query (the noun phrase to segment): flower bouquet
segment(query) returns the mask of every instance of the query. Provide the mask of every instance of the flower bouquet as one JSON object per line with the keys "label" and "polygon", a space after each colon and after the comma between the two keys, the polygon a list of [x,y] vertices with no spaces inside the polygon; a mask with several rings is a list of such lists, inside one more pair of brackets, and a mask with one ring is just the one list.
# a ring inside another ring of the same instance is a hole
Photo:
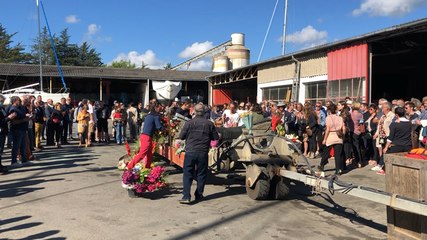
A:
{"label": "flower bouquet", "polygon": [[152,165],[151,168],[144,168],[142,163],[140,162],[132,169],[128,170],[124,170],[122,177],[122,186],[130,191],[130,195],[141,196],[145,192],[151,192],[159,190],[167,187],[166,176],[165,168],[161,166],[156,166]]}
{"label": "flower bouquet", "polygon": [[135,154],[137,154],[139,150],[139,142],[135,144],[135,148],[131,148],[126,141],[125,148],[126,146],[127,155],[126,155],[120,159],[117,166],[119,170],[123,171],[122,178],[122,186],[128,190],[130,196],[142,196],[142,193],[147,192],[151,192],[159,190],[168,186],[166,181],[167,175],[164,167],[155,165],[156,163],[152,164],[149,168],[144,167],[147,160],[146,157],[141,161],[135,165],[132,169],[127,169],[128,164]]}

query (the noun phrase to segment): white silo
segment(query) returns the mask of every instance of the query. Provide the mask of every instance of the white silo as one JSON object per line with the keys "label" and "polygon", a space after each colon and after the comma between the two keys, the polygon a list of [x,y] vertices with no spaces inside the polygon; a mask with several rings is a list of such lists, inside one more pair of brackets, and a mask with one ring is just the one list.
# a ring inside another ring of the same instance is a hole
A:
{"label": "white silo", "polygon": [[250,61],[250,50],[248,49],[244,46],[245,42],[244,34],[242,33],[233,33],[231,36],[232,40],[232,44],[231,46],[227,48],[226,52],[232,69],[243,67],[249,65]]}
{"label": "white silo", "polygon": [[223,54],[220,54],[213,57],[213,67],[212,71],[215,72],[224,72],[228,70],[229,70],[229,60],[227,56]]}

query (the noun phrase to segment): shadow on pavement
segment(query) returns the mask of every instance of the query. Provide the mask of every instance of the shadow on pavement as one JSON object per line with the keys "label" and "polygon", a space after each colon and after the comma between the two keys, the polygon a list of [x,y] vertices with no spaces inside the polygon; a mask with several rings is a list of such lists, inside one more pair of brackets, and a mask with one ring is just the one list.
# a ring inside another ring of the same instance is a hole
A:
{"label": "shadow on pavement", "polygon": [[252,208],[249,210],[245,209],[238,212],[230,216],[222,218],[200,227],[194,228],[185,233],[180,234],[175,236],[171,238],[168,239],[170,240],[174,240],[187,239],[190,237],[194,237],[200,235],[199,239],[200,238],[204,231],[210,230],[213,228],[217,228],[217,227],[222,225],[226,225],[231,222],[241,218],[243,218],[248,215],[256,214],[265,209],[272,208],[281,203],[281,201],[272,201],[265,204],[261,204]]}
{"label": "shadow on pavement", "polygon": [[47,180],[43,179],[26,181],[22,181],[13,183],[0,185],[0,189],[4,189],[0,191],[0,198],[6,198],[18,196],[22,195],[39,190],[44,189],[46,188],[42,187],[38,187],[40,188],[32,187],[27,187],[42,183],[55,181],[59,181],[66,180],[63,178],[60,178],[56,179],[51,179]]}
{"label": "shadow on pavement", "polygon": [[322,209],[327,212],[348,219],[352,222],[355,222],[364,225],[382,232],[387,234],[387,226],[373,221],[360,216],[355,210],[341,205],[334,201],[331,196],[325,193],[321,193],[319,196],[332,205],[332,207],[309,198],[314,195],[311,191],[311,187],[299,182],[300,183],[296,182],[296,184],[290,187],[291,193],[288,199],[299,200]]}
{"label": "shadow on pavement", "polygon": [[[0,220],[0,226],[2,226],[2,229],[0,229],[0,234],[10,232],[16,232],[20,230],[26,230],[32,228],[34,228],[43,224],[42,222],[17,223],[23,221],[24,221],[31,218],[32,217],[27,215],[27,216],[16,217],[7,219]],[[60,232],[59,230],[50,230],[48,231],[47,231],[31,235],[21,238],[16,238],[19,239],[25,240],[30,239],[43,239],[50,236],[54,235]],[[50,238],[53,239],[66,239],[63,237],[58,237],[56,238]],[[13,226],[5,226],[8,225],[12,225],[13,223]],[[10,239],[8,238],[0,238],[3,239]]]}

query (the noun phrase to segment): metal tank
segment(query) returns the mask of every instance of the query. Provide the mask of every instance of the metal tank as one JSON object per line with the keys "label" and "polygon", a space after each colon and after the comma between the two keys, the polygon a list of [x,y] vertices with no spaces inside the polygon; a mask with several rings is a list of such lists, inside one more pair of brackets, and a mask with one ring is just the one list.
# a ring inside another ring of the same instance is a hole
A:
{"label": "metal tank", "polygon": [[250,61],[250,50],[248,49],[244,46],[245,42],[245,38],[243,33],[233,33],[231,36],[232,40],[232,44],[231,46],[227,48],[226,53],[229,59],[231,69],[234,69],[242,67],[249,65]]}
{"label": "metal tank", "polygon": [[222,54],[221,54],[213,57],[213,72],[224,72],[228,70],[229,70],[229,60],[227,56]]}

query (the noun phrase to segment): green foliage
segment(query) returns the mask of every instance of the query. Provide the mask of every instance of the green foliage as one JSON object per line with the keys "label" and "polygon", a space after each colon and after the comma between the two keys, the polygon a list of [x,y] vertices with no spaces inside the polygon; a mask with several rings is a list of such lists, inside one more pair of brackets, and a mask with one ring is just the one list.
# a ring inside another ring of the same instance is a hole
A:
{"label": "green foliage", "polygon": [[[81,46],[77,44],[70,43],[70,36],[68,32],[68,28],[66,28],[60,32],[59,38],[55,35],[52,36],[55,45],[57,54],[61,65],[76,66],[89,66],[93,67],[102,66],[103,64],[99,53],[86,42],[83,42]],[[56,64],[50,38],[46,27],[44,27],[41,33],[39,38],[34,39],[34,44],[31,46],[32,50],[32,63],[39,63],[39,40],[42,54],[42,63],[48,65],[54,65]]]}
{"label": "green foliage", "polygon": [[29,59],[29,55],[24,53],[23,54],[24,47],[19,43],[13,47],[12,44],[13,43],[12,38],[18,33],[9,34],[7,33],[6,28],[4,28],[1,23],[0,26],[0,62],[3,63],[20,63],[27,62]]}
{"label": "green foliage", "polygon": [[[0,23],[0,63],[27,63],[38,64],[40,55],[41,53],[41,60],[43,65],[56,65],[52,45],[48,31],[46,27],[43,28],[39,36],[33,39],[33,43],[31,46],[31,53],[24,53],[24,47],[19,43],[12,47],[12,38],[18,33],[8,34],[5,28]],[[61,65],[76,66],[87,66],[94,67],[103,66],[100,53],[87,42],[83,42],[80,46],[74,43],[70,43],[70,36],[68,32],[68,28],[66,28],[60,32],[59,36],[53,35],[52,37],[55,44],[57,54]]]}
{"label": "green foliage", "polygon": [[163,68],[165,69],[163,70],[171,70],[172,68],[172,64],[171,63],[167,63]]}
{"label": "green foliage", "polygon": [[136,68],[136,65],[135,64],[130,62],[130,60],[127,61],[123,60],[119,60],[121,61],[116,61],[112,62],[112,64],[108,67],[117,68],[134,69]]}

